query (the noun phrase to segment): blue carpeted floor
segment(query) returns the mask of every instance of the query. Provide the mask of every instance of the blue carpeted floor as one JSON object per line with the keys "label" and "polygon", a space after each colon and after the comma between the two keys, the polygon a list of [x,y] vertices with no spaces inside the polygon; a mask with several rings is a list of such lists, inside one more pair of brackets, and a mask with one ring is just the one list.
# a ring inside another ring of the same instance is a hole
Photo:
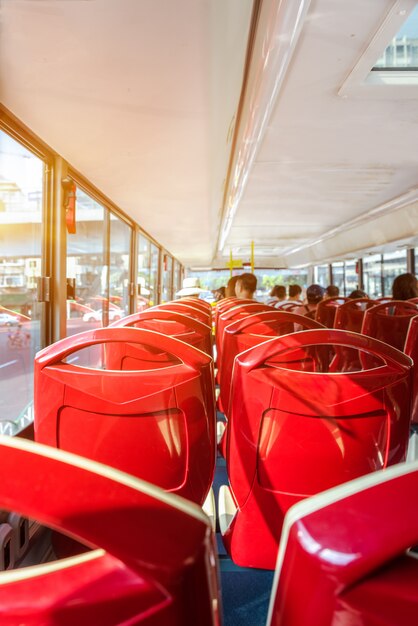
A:
{"label": "blue carpeted floor", "polygon": [[[223,607],[223,626],[265,626],[266,622],[274,572],[270,571],[245,568],[241,568],[235,565],[227,555],[222,543],[221,534],[217,532],[217,539],[220,567],[222,599]],[[217,504],[219,487],[223,484],[228,484],[225,460],[218,456],[214,482],[215,499]]]}

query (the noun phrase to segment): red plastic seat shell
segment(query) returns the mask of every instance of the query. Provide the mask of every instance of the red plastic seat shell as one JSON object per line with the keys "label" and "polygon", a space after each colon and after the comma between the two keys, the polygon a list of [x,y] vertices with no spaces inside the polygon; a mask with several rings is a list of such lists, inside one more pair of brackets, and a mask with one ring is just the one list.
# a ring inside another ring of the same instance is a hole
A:
{"label": "red plastic seat shell", "polygon": [[334,328],[356,332],[361,332],[365,311],[374,306],[376,306],[377,302],[368,298],[360,298],[356,299],[350,299],[337,308],[334,323]]}
{"label": "red plastic seat shell", "polygon": [[306,317],[286,311],[274,310],[264,311],[250,315],[229,324],[225,329],[223,337],[223,343],[222,358],[220,366],[220,402],[226,416],[228,416],[229,408],[230,391],[235,357],[240,353],[254,346],[269,340],[273,337],[294,332],[299,330],[319,328],[324,328],[320,323]]}
{"label": "red plastic seat shell", "polygon": [[4,626],[15,626],[23,623],[32,626],[90,626],[95,623],[103,626],[148,623],[158,626],[194,626],[200,624],[215,626],[219,624],[216,561],[213,538],[209,524],[198,507],[165,493],[151,485],[82,458],[17,438],[0,437],[0,472],[10,478],[0,487],[0,508],[17,511],[23,515],[74,537],[79,541],[96,549],[80,557],[3,573],[0,588],[0,623]]}
{"label": "red plastic seat shell", "polygon": [[[205,501],[213,479],[216,446],[212,359],[208,355],[177,339],[147,330],[130,328],[105,328],[74,335],[52,345],[38,353],[35,359],[35,437],[37,441],[91,458],[130,473],[201,504]],[[109,370],[100,370],[80,367],[64,362],[65,358],[82,348],[104,343],[106,360]],[[123,369],[126,362],[128,368],[135,364],[135,348],[144,346],[178,358],[174,363],[153,369]]]}
{"label": "red plastic seat shell", "polygon": [[183,302],[181,300],[169,302],[152,307],[148,310],[166,310],[174,312],[181,313],[197,320],[207,325],[211,325],[211,313],[205,310],[198,306],[194,306],[191,302]]}
{"label": "red plastic seat shell", "polygon": [[226,311],[220,314],[217,321],[216,332],[215,336],[216,340],[217,357],[218,371],[220,376],[220,368],[222,361],[223,336],[225,328],[231,323],[237,320],[252,314],[264,311],[272,311],[273,307],[259,303],[253,300],[248,302],[241,301],[237,298],[237,304]]}
{"label": "red plastic seat shell", "polygon": [[110,327],[130,327],[141,328],[158,332],[172,336],[193,346],[203,351],[212,356],[212,331],[211,327],[183,313],[176,313],[169,310],[162,310],[153,308],[127,316],[110,325]]}
{"label": "red plastic seat shell", "polygon": [[348,301],[348,298],[339,296],[326,298],[319,302],[316,311],[315,319],[319,322],[325,326],[329,328],[334,328],[334,323],[335,317],[338,307]]}
{"label": "red plastic seat shell", "polygon": [[[386,344],[358,334],[335,330],[310,330],[276,338],[241,353],[235,362],[226,453],[228,476],[238,510],[223,540],[235,563],[243,566],[273,568],[280,538],[281,520],[290,506],[301,499],[356,477],[405,460],[408,441],[412,360]],[[376,369],[345,374],[288,370],[285,362],[292,349],[298,350],[315,344],[352,346],[384,359],[386,365]],[[278,362],[281,353],[284,358],[283,367]]]}
{"label": "red plastic seat shell", "polygon": [[296,506],[289,512],[285,522],[269,613],[268,626],[331,626],[336,623],[372,626],[383,623],[387,626],[415,626],[418,606],[417,588],[418,582],[418,561],[405,553],[410,546],[418,544],[418,509],[415,498],[410,497],[418,491],[418,463],[398,466],[352,482],[314,497],[311,501]]}
{"label": "red plastic seat shell", "polygon": [[361,332],[365,334],[385,342],[399,350],[403,350],[409,325],[410,319],[418,313],[418,306],[410,301],[391,300],[377,305],[367,310],[365,313]]}

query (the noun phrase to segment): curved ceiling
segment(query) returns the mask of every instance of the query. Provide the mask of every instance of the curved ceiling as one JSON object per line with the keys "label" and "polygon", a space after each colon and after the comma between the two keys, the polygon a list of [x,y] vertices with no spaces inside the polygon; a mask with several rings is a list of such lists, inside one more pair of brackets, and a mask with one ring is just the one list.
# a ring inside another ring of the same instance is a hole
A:
{"label": "curved ceiling", "polygon": [[187,266],[223,266],[232,251],[235,258],[248,259],[252,240],[258,266],[292,266],[346,257],[398,239],[412,240],[418,230],[416,146],[418,142],[416,106],[417,84],[392,86],[367,83],[369,71],[385,46],[415,5],[412,0],[265,0],[254,2],[248,0],[93,0],[17,0],[1,3],[0,71],[2,103]]}

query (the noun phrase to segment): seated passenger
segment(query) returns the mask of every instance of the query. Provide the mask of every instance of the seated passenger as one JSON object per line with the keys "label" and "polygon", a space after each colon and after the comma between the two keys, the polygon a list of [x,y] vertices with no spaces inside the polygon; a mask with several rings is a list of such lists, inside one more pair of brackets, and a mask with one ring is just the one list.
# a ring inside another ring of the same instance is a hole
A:
{"label": "seated passenger", "polygon": [[237,281],[239,277],[238,275],[231,277],[228,282],[225,291],[225,296],[226,298],[231,297],[235,297],[236,295],[235,290],[235,286]]}
{"label": "seated passenger", "polygon": [[351,299],[367,298],[369,297],[366,293],[366,292],[360,289],[355,289],[357,290],[353,290],[349,295],[348,298]]}
{"label": "seated passenger", "polygon": [[308,317],[312,319],[315,319],[316,310],[319,303],[324,297],[325,289],[321,286],[317,284],[312,284],[307,288],[306,295],[306,303],[301,306],[294,309],[293,312],[294,313]]}
{"label": "seated passenger", "polygon": [[325,297],[338,297],[339,295],[339,287],[335,285],[328,285],[325,291]]}
{"label": "seated passenger", "polygon": [[301,296],[302,292],[302,288],[297,284],[290,284],[289,287],[288,293],[289,293],[288,301],[293,302],[300,302],[302,305],[302,298]]}
{"label": "seated passenger", "polygon": [[418,290],[417,279],[413,274],[409,273],[405,273],[396,277],[393,283],[392,288],[392,295],[393,299],[398,300],[409,300],[407,299],[418,297]]}
{"label": "seated passenger", "polygon": [[266,301],[266,305],[276,306],[282,302],[286,302],[286,287],[282,285],[275,285],[272,289],[269,296]]}
{"label": "seated passenger", "polygon": [[213,294],[215,299],[215,302],[217,302],[225,298],[226,297],[225,294],[226,290],[225,286],[222,286],[212,291]]}
{"label": "seated passenger", "polygon": [[187,297],[194,297],[199,298],[199,294],[205,292],[205,290],[200,288],[200,283],[199,278],[195,277],[184,278],[182,288],[174,295],[178,298]]}
{"label": "seated passenger", "polygon": [[242,299],[254,299],[254,294],[256,290],[257,286],[257,279],[255,275],[251,273],[243,273],[237,277],[235,288],[235,294],[237,298]]}

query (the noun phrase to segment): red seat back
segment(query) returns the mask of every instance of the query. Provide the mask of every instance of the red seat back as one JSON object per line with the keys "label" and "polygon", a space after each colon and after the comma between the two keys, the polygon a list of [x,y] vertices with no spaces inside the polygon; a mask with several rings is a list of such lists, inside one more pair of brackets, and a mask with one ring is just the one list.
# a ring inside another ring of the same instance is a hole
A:
{"label": "red seat back", "polygon": [[[90,331],[61,340],[38,353],[35,359],[35,437],[37,441],[82,455],[112,466],[149,481],[165,489],[182,495],[200,504],[204,501],[212,483],[216,448],[212,358],[182,341],[152,331],[132,328],[107,328]],[[97,344],[103,345],[105,370],[85,368],[65,361],[79,350]]]}
{"label": "red seat back", "polygon": [[414,425],[418,425],[418,315],[411,318],[404,347],[404,351],[414,362],[413,385],[411,409],[411,421]]}
{"label": "red seat back", "polygon": [[6,477],[0,489],[0,508],[15,511],[75,538],[92,549],[75,557],[3,573],[0,588],[0,623],[4,626],[20,624],[60,626],[74,624],[81,626],[149,623],[154,625],[191,626],[199,625],[214,626],[219,624],[216,558],[208,520],[198,507],[135,478],[82,458],[17,438],[0,437],[0,473]]}
{"label": "red seat back", "polygon": [[418,305],[407,301],[390,300],[369,309],[365,312],[362,329],[362,333],[370,336],[385,342],[400,350],[403,350],[411,317],[418,314]]}
{"label": "red seat back", "polygon": [[153,308],[125,317],[110,325],[110,327],[130,327],[141,328],[165,334],[174,337],[187,343],[203,351],[212,356],[212,331],[211,327],[195,319],[181,313],[175,313],[171,311],[158,309]]}
{"label": "red seat back", "polygon": [[212,315],[212,307],[210,303],[204,300],[199,298],[187,297],[183,297],[179,300],[175,301],[176,302],[181,302],[189,304],[193,306],[201,309],[207,313],[211,315]]}
{"label": "red seat back", "polygon": [[167,310],[173,312],[181,313],[199,321],[207,325],[211,325],[211,315],[199,307],[186,302],[178,301],[172,301],[152,307],[152,310]]}
{"label": "red seat back", "polygon": [[[318,329],[275,338],[238,355],[235,362],[231,395],[226,458],[229,480],[239,510],[224,538],[233,559],[242,565],[274,568],[282,518],[288,508],[299,500],[356,477],[405,460],[408,441],[412,361],[404,354],[372,338],[345,331]],[[340,345],[363,351],[372,362],[372,369],[345,374],[339,373],[301,370],[298,362],[301,352],[313,359],[312,346],[322,346],[327,350],[330,345]]]}
{"label": "red seat back", "polygon": [[410,547],[418,544],[418,509],[415,497],[410,497],[418,492],[418,463],[400,465],[351,482],[341,487],[330,490],[294,507],[285,519],[281,544],[267,622],[268,626],[331,626],[335,624],[360,624],[364,626],[416,626],[418,610],[418,560],[406,552]]}
{"label": "red seat back", "polygon": [[272,307],[257,302],[253,300],[248,302],[244,302],[237,299],[237,305],[230,308],[219,316],[217,322],[215,339],[216,339],[217,360],[219,375],[222,361],[222,347],[224,329],[231,323],[246,316],[263,311],[272,311]]}
{"label": "red seat back", "polygon": [[215,330],[218,325],[219,316],[224,313],[231,308],[240,304],[254,303],[254,300],[248,299],[241,299],[241,300],[234,296],[235,297],[231,297],[225,298],[218,303],[217,303],[215,311]]}
{"label": "red seat back", "polygon": [[327,298],[319,302],[316,311],[315,319],[319,322],[325,326],[329,328],[334,328],[334,323],[335,317],[338,307],[348,301],[348,298],[338,296],[334,297]]}
{"label": "red seat back", "polygon": [[[336,313],[334,323],[334,327],[340,329],[360,333],[362,326],[365,312],[370,308],[377,305],[376,301],[365,298],[351,299],[338,307]],[[355,351],[341,347],[336,347],[334,351],[335,355],[332,365],[333,370],[347,372],[357,370],[361,368],[359,360],[359,354]]]}
{"label": "red seat back", "polygon": [[338,329],[347,330],[360,333],[361,331],[365,311],[376,305],[376,301],[366,298],[359,298],[357,299],[349,299],[338,307],[335,314],[334,327]]}
{"label": "red seat back", "polygon": [[223,341],[222,360],[220,370],[220,408],[228,417],[230,392],[234,361],[236,356],[249,348],[281,335],[308,329],[323,328],[321,324],[311,319],[289,312],[273,310],[253,314],[229,324],[224,330]]}

